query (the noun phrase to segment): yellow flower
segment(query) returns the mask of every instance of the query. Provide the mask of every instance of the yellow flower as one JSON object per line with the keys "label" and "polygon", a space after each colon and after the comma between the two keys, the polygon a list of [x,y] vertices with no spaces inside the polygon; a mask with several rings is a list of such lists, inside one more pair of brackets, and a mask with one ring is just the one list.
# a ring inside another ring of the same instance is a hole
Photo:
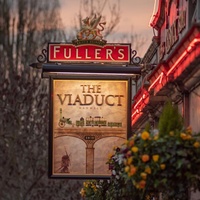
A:
{"label": "yellow flower", "polygon": [[200,147],[200,143],[196,141],[193,145],[195,148],[199,148]]}
{"label": "yellow flower", "polygon": [[185,133],[181,133],[180,136],[183,140],[186,140],[187,139],[187,135]]}
{"label": "yellow flower", "polygon": [[145,154],[143,155],[142,156],[142,161],[145,162],[149,161],[150,158],[149,155]]}
{"label": "yellow flower", "polygon": [[165,164],[161,164],[160,167],[163,171],[166,167],[166,165]]}
{"label": "yellow flower", "polygon": [[80,192],[81,196],[84,197],[85,195],[85,190],[82,188]]}
{"label": "yellow flower", "polygon": [[146,131],[145,131],[141,134],[141,138],[144,140],[150,139],[149,138],[150,136],[148,132]]}
{"label": "yellow flower", "polygon": [[157,134],[156,137],[155,135],[153,139],[155,140],[159,140],[157,139],[159,138]]}
{"label": "yellow flower", "polygon": [[138,152],[138,147],[135,146],[130,149],[135,153]]}
{"label": "yellow flower", "polygon": [[191,134],[192,134],[192,129],[189,125],[186,130],[186,133]]}
{"label": "yellow flower", "polygon": [[183,140],[190,140],[192,137],[193,136],[183,133],[181,133],[180,136]]}
{"label": "yellow flower", "polygon": [[142,179],[146,180],[147,177],[147,173],[143,172],[139,175],[143,178]]}
{"label": "yellow flower", "polygon": [[153,161],[156,162],[159,160],[159,155],[153,155]]}
{"label": "yellow flower", "polygon": [[112,158],[113,154],[111,153],[109,153],[108,156],[108,160],[110,160]]}
{"label": "yellow flower", "polygon": [[132,163],[133,159],[133,157],[129,157],[127,160],[127,164],[130,165]]}
{"label": "yellow flower", "polygon": [[94,190],[95,192],[97,189],[95,184],[94,184],[91,186]]}
{"label": "yellow flower", "polygon": [[170,131],[169,134],[170,136],[174,136],[174,131]]}
{"label": "yellow flower", "polygon": [[151,174],[151,168],[150,167],[146,167],[145,170],[145,171],[147,174]]}
{"label": "yellow flower", "polygon": [[124,172],[129,172],[130,168],[129,166],[126,166],[124,170],[126,171]]}
{"label": "yellow flower", "polygon": [[88,188],[86,187],[88,187],[88,183],[86,182],[83,183],[84,187]]}

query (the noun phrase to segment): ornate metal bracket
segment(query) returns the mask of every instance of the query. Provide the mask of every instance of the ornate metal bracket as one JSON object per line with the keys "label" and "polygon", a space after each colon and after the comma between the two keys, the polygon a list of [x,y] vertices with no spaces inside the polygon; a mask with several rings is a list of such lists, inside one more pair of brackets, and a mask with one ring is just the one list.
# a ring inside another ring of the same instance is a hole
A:
{"label": "ornate metal bracket", "polygon": [[137,56],[135,55],[137,55],[137,51],[136,50],[132,50],[131,53],[132,54],[131,57],[131,64],[138,64],[138,66],[141,62],[141,58]]}
{"label": "ornate metal bracket", "polygon": [[47,50],[46,49],[42,49],[42,53],[37,57],[37,61],[39,61],[37,63],[33,63],[28,66],[38,69],[41,69],[42,67],[42,63],[45,63],[47,60]]}
{"label": "ornate metal bracket", "polygon": [[45,63],[47,60],[47,50],[46,49],[42,49],[42,54],[41,54],[37,57],[37,61],[40,63]]}

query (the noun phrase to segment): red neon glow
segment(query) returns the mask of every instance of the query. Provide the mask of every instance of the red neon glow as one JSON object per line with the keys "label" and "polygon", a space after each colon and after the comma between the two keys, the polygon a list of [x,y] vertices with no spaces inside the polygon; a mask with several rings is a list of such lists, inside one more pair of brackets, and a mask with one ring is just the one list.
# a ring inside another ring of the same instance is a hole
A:
{"label": "red neon glow", "polygon": [[146,96],[144,93],[142,96],[136,104],[135,103],[134,110],[136,108],[139,103],[140,105],[140,103]]}
{"label": "red neon glow", "polygon": [[[189,45],[188,47],[178,59],[172,66],[167,73],[167,76],[169,76],[169,75],[186,56],[187,54],[191,52],[193,48],[198,44],[196,43],[200,43],[200,38],[195,38]],[[154,87],[156,83],[160,83],[158,84],[162,83],[162,81],[164,73],[162,72],[161,72],[154,82],[149,86],[148,91],[149,91]]]}
{"label": "red neon glow", "polygon": [[158,83],[162,83],[162,81],[164,73],[162,71],[161,73],[151,85],[149,86],[148,90],[149,92],[158,81],[160,82]]}
{"label": "red neon glow", "polygon": [[140,112],[139,111],[137,108],[134,113],[133,112],[132,117]]}
{"label": "red neon glow", "polygon": [[[146,93],[144,93],[142,96],[135,105],[132,110],[134,110],[134,112],[132,114],[132,120],[135,120],[135,116],[136,118],[137,116],[142,114],[142,111],[146,104],[147,104],[149,100],[148,96],[149,97],[148,93],[144,94]],[[146,89],[144,92],[147,92]]]}
{"label": "red neon glow", "polygon": [[170,69],[167,73],[167,76],[172,72],[174,68],[178,65],[187,54],[191,52],[191,50],[195,47],[198,42],[200,42],[200,38],[197,38],[193,39],[193,40],[188,47],[179,58]]}
{"label": "red neon glow", "polygon": [[195,47],[196,44],[200,42],[200,38],[194,38],[196,39],[192,39],[194,40],[192,41],[187,49],[189,52],[191,48]]}
{"label": "red neon glow", "polygon": [[167,77],[174,69],[182,60],[187,54],[188,52],[186,49],[183,53],[178,59],[172,66],[167,73]]}
{"label": "red neon glow", "polygon": [[[166,75],[169,76],[172,71],[177,67],[188,54],[192,52],[192,51],[199,42],[200,44],[200,34],[199,37],[192,40],[192,41],[187,48],[181,55],[177,60],[171,67],[167,73]],[[145,102],[148,96],[148,93],[144,93],[143,94],[142,96],[134,106],[133,108],[132,119],[132,125],[134,124],[142,113],[141,112],[144,107],[145,107],[147,102]],[[161,72],[154,82],[152,83],[148,89],[148,92],[157,84],[161,84],[163,79],[164,73],[165,72]],[[141,102],[141,106],[140,104]],[[138,107],[139,105],[139,109]]]}
{"label": "red neon glow", "polygon": [[140,113],[136,115],[134,119],[132,119],[132,125],[135,123],[142,114],[143,113]]}

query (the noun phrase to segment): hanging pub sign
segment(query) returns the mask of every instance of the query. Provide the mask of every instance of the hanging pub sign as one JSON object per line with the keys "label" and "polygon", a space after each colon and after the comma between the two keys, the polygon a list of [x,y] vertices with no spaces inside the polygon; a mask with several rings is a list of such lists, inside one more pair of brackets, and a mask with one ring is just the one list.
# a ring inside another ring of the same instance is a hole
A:
{"label": "hanging pub sign", "polygon": [[82,20],[82,25],[80,30],[77,34],[77,39],[72,41],[72,43],[48,43],[48,62],[69,63],[77,63],[82,62],[89,63],[93,62],[104,63],[122,63],[129,64],[131,55],[131,48],[130,44],[107,43],[107,41],[103,39],[103,37],[101,33],[104,29],[105,22],[101,22],[101,16],[97,17],[95,16],[91,19],[88,17]]}
{"label": "hanging pub sign", "polygon": [[42,49],[42,54],[37,57],[38,63],[33,63],[29,66],[42,70],[42,78],[49,78],[50,90],[49,147],[49,178],[101,178],[110,178],[111,172],[107,163],[108,159],[108,155],[114,153],[114,147],[120,147],[127,139],[128,135],[131,131],[131,84],[133,76],[141,73],[141,67],[133,64],[139,64],[141,59],[136,56],[137,52],[131,49],[131,44],[108,43],[103,39],[102,32],[106,23],[101,21],[101,16],[94,15],[91,19],[87,17],[82,20],[82,25],[76,36],[76,39],[69,43],[49,43],[47,49]]}
{"label": "hanging pub sign", "polygon": [[60,78],[51,76],[50,81],[50,117],[50,177],[56,178],[60,177],[71,178],[108,178],[112,174],[107,163],[108,159],[108,155],[113,152],[114,147],[120,147],[125,141],[130,130],[130,90],[130,78],[125,78],[101,77],[90,76],[86,78],[85,76],[81,77],[67,77]]}

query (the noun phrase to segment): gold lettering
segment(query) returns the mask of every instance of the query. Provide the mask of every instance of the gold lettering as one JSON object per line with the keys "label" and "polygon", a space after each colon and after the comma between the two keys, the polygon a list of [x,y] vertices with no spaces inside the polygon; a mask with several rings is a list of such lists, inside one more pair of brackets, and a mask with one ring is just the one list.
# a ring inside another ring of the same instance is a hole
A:
{"label": "gold lettering", "polygon": [[95,97],[95,102],[97,106],[100,106],[104,104],[104,99],[105,95],[101,95],[101,103],[98,102],[99,98],[98,99],[99,95],[94,95]]}
{"label": "gold lettering", "polygon": [[83,89],[82,88],[82,93],[85,93],[85,87],[88,85],[80,85]]}
{"label": "gold lettering", "polygon": [[77,95],[75,100],[73,104],[74,105],[76,105],[76,103],[80,103],[78,104],[82,105],[81,99],[80,99],[79,95]]}
{"label": "gold lettering", "polygon": [[65,101],[67,96],[69,97],[68,105],[72,105],[71,102],[71,98],[72,94],[65,94],[64,98],[60,97],[63,95],[61,94],[57,94],[58,97],[60,101],[60,102],[62,106]]}
{"label": "gold lettering", "polygon": [[122,106],[122,97],[123,99],[124,95],[110,95],[100,94],[101,92],[101,85],[80,85],[82,88],[82,92],[85,93],[98,93],[96,94],[85,94],[81,95],[77,94],[78,95],[73,96],[73,94],[56,94],[61,105],[65,104],[70,106],[79,104],[81,106],[89,106],[93,105],[100,106],[105,105],[103,104],[110,106]]}
{"label": "gold lettering", "polygon": [[96,89],[96,93],[101,93],[101,85],[96,85],[97,91]]}
{"label": "gold lettering", "polygon": [[101,93],[101,85],[80,85],[82,88],[82,93]]}
{"label": "gold lettering", "polygon": [[121,101],[121,97],[124,97],[124,95],[116,95],[114,96],[118,98],[118,101],[117,106],[122,106]]}
{"label": "gold lettering", "polygon": [[114,106],[114,103],[110,103],[108,100],[108,98],[112,98],[110,97],[114,98],[114,95],[108,95],[107,97],[106,95],[105,102],[106,104],[110,106]]}
{"label": "gold lettering", "polygon": [[[84,96],[84,104],[83,105],[90,105],[93,104],[94,100],[92,95],[87,94],[83,95]],[[88,99],[88,97],[90,98]],[[90,101],[89,101],[90,100]]]}

